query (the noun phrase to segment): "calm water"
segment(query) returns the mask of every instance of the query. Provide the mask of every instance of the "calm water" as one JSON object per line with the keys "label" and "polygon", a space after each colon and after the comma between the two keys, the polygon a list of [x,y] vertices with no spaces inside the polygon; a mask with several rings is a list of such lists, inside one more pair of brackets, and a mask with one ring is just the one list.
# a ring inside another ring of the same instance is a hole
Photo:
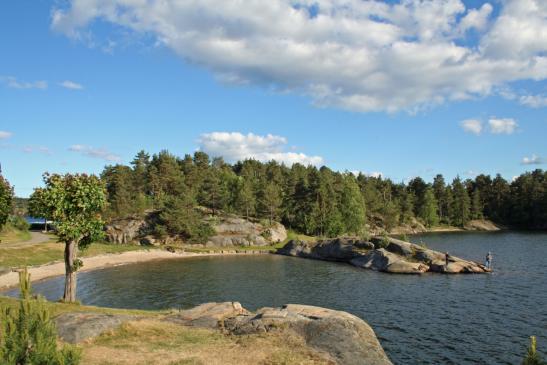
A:
{"label": "calm water", "polygon": [[[388,275],[355,268],[348,265],[269,255],[249,257],[224,257],[189,259],[124,266],[80,274],[79,278],[78,297],[86,304],[112,307],[154,309],[192,306],[209,301],[239,301],[248,309],[294,303],[316,305],[350,312],[367,321],[375,330],[388,354],[395,364],[519,364],[530,335],[535,335],[544,354],[547,347],[547,233],[453,233],[448,234],[430,234],[410,238],[415,242],[424,241],[428,247],[471,259],[482,261],[487,251],[493,251],[495,273],[491,275],[473,275],[447,276],[428,274],[421,276]],[[52,279],[34,285],[35,290],[53,301],[62,295],[63,279]]]}

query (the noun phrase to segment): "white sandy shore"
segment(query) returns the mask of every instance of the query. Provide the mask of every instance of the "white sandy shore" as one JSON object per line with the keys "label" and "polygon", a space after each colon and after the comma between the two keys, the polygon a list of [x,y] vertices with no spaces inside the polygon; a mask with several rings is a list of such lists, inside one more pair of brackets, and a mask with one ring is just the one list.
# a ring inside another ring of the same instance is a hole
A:
{"label": "white sandy shore", "polygon": [[[187,258],[192,257],[214,256],[227,255],[235,255],[239,253],[228,252],[208,253],[192,253],[188,252],[178,253],[173,253],[161,250],[152,250],[150,251],[131,251],[118,254],[108,254],[82,258],[84,265],[80,272],[93,270],[107,267],[155,260]],[[56,262],[54,263],[33,267],[29,267],[28,271],[31,275],[31,280],[36,281],[57,276],[65,275],[65,267],[64,262]],[[10,272],[0,276],[0,290],[17,286],[19,282],[18,272]],[[259,253],[263,253],[249,251],[248,254]]]}

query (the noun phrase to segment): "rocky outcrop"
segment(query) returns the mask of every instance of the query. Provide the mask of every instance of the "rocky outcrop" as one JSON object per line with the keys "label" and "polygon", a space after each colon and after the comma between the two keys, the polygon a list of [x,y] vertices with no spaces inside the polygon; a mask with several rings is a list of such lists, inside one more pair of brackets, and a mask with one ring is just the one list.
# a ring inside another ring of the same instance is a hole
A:
{"label": "rocky outcrop", "polygon": [[143,218],[130,217],[126,218],[113,220],[110,224],[105,226],[105,235],[108,242],[119,244],[126,244],[138,242],[142,238],[147,227],[147,221]]}
{"label": "rocky outcrop", "polygon": [[[264,246],[281,242],[287,238],[287,233],[285,228],[282,224],[275,222],[265,225],[238,217],[222,214],[202,218],[213,227],[215,234],[208,241],[203,243],[207,246],[219,247],[234,246]],[[127,244],[134,243],[144,245],[151,245],[158,246],[164,244],[171,244],[175,242],[177,238],[168,236],[160,240],[152,235],[153,229],[158,220],[158,211],[147,212],[146,217],[131,217],[113,220],[105,228],[105,235],[108,242],[119,244]]]}
{"label": "rocky outcrop", "polygon": [[64,313],[55,318],[55,322],[59,338],[64,341],[70,343],[79,343],[98,336],[105,332],[116,328],[125,322],[136,319],[138,317],[127,315],[118,315],[88,312],[73,312],[71,313]]}
{"label": "rocky outcrop", "polygon": [[369,242],[358,240],[340,238],[309,243],[301,241],[292,240],[276,252],[277,254],[322,260],[346,262],[355,266],[382,272],[398,274],[419,274],[430,272],[450,274],[465,273],[486,273],[491,271],[484,266],[475,262],[464,260],[454,256],[449,256],[448,265],[446,263],[445,253],[434,251],[412,243],[388,237],[375,237]]}
{"label": "rocky outcrop", "polygon": [[215,235],[210,238],[206,245],[211,246],[263,246],[284,241],[287,237],[287,233],[284,226],[279,223],[275,222],[268,228],[259,223],[257,223],[241,218],[233,216],[218,216],[213,219],[209,220],[215,231]]}
{"label": "rocky outcrop", "polygon": [[478,220],[472,220],[468,222],[465,226],[466,231],[467,230],[476,231],[499,231],[501,228],[492,222],[488,220],[480,219],[476,219]]}
{"label": "rocky outcrop", "polygon": [[362,320],[357,317],[346,312],[337,311],[318,307],[293,304],[289,304],[279,308],[260,308],[256,313],[244,314],[225,319],[222,323],[224,330],[231,334],[238,335],[245,335],[275,331],[283,331],[290,330],[301,336],[307,345],[318,351],[328,354],[337,364],[352,365],[364,364],[371,365],[387,365],[391,363],[380,344],[372,328]]}
{"label": "rocky outcrop", "polygon": [[[287,341],[294,341],[296,336],[302,339],[309,348],[332,360],[332,363],[343,365],[388,365],[392,364],[381,346],[372,328],[365,322],[359,318],[346,312],[305,305],[289,304],[276,308],[262,308],[253,313],[245,309],[237,302],[226,302],[222,303],[206,303],[194,308],[167,315],[159,319],[179,325],[219,330],[226,334],[235,336],[259,334],[264,337],[271,332],[286,334],[290,331],[291,336],[286,336]],[[79,343],[92,339],[104,333],[115,329],[125,322],[138,320],[142,317],[88,312],[75,312],[60,314],[55,320],[59,336],[64,342]]]}
{"label": "rocky outcrop", "polygon": [[241,315],[248,315],[250,312],[243,308],[239,302],[230,302],[214,303],[205,303],[191,309],[181,311],[173,315],[166,317],[165,320],[171,322],[183,325],[207,328],[217,328],[220,321],[224,320],[224,319]]}

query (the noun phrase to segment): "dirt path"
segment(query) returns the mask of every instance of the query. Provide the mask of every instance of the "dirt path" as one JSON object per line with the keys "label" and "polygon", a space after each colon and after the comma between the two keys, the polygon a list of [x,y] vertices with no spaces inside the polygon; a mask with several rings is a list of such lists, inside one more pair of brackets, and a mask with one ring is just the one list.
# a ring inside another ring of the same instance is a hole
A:
{"label": "dirt path", "polygon": [[25,241],[15,242],[3,244],[0,245],[1,248],[17,248],[39,244],[49,242],[54,236],[49,235],[38,231],[30,231],[31,238]]}

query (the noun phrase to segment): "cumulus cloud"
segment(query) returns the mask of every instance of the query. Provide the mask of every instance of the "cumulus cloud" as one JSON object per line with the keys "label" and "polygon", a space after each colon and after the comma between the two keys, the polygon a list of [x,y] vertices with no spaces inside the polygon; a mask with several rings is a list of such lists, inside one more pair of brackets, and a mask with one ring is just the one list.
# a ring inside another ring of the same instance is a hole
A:
{"label": "cumulus cloud", "polygon": [[83,88],[83,86],[82,85],[75,82],[68,80],[62,81],[59,85],[67,89],[74,90],[82,90]]}
{"label": "cumulus cloud", "polygon": [[2,140],[10,138],[13,134],[11,132],[5,131],[1,131],[0,129],[0,140]]}
{"label": "cumulus cloud", "polygon": [[121,159],[121,157],[103,148],[96,148],[89,146],[76,144],[69,147],[69,151],[76,152],[89,157],[101,159],[111,162],[119,162]]}
{"label": "cumulus cloud", "polygon": [[497,12],[488,2],[478,8],[468,7],[460,0],[380,2],[369,0],[280,0],[276,1],[228,0],[177,1],[171,0],[130,1],[126,0],[69,0],[67,5],[52,9],[52,28],[78,40],[93,31],[91,24],[96,20],[105,21],[153,38],[155,43],[169,48],[186,60],[211,70],[221,81],[242,84],[254,84],[281,91],[289,91],[309,96],[317,106],[333,106],[356,111],[415,111],[452,100],[460,100],[493,94],[502,87],[519,80],[546,80],[547,73],[547,2],[543,0],[508,0],[496,2]]}
{"label": "cumulus cloud", "polygon": [[523,157],[522,161],[520,162],[524,165],[540,165],[546,162],[545,161],[545,160],[533,153],[531,157]]}
{"label": "cumulus cloud", "polygon": [[482,123],[480,120],[474,119],[469,119],[462,121],[460,124],[462,128],[465,132],[471,133],[476,135],[480,135],[482,131],[483,127]]}
{"label": "cumulus cloud", "polygon": [[238,132],[213,132],[200,135],[198,142],[201,150],[215,157],[224,157],[228,162],[233,162],[248,159],[254,159],[265,162],[273,160],[290,165],[296,163],[300,163],[306,165],[319,165],[323,163],[323,158],[319,156],[309,156],[303,153],[291,152],[285,151],[287,144],[287,138],[270,134],[263,136],[250,133],[246,135]]}
{"label": "cumulus cloud", "polygon": [[27,81],[21,81],[16,78],[12,76],[0,76],[0,80],[7,86],[11,88],[20,89],[47,89],[48,85],[47,81],[42,80],[29,82]]}
{"label": "cumulus cloud", "polygon": [[509,118],[491,118],[488,122],[490,132],[494,134],[513,134],[518,126],[517,122],[513,119]]}

